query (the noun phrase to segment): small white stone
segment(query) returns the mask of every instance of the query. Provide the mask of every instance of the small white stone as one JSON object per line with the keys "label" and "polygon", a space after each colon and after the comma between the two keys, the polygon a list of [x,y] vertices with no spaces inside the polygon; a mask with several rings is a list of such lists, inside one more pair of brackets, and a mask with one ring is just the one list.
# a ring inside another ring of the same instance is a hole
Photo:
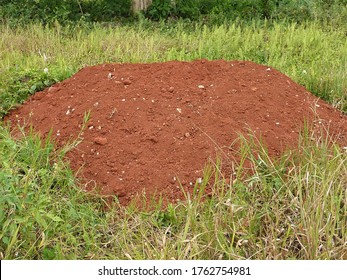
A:
{"label": "small white stone", "polygon": [[228,198],[224,203],[224,205],[228,206],[232,206],[231,201],[232,200]]}
{"label": "small white stone", "polygon": [[206,87],[203,85],[198,85],[198,88],[203,89]]}
{"label": "small white stone", "polygon": [[180,113],[182,113],[182,110],[180,108],[176,108],[176,110]]}

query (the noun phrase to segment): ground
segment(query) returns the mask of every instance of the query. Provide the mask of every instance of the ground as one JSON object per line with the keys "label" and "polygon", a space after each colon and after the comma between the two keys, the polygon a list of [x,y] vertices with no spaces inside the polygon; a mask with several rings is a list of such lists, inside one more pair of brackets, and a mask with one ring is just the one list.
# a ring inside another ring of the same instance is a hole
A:
{"label": "ground", "polygon": [[309,123],[313,129],[327,131],[340,145],[347,146],[347,117],[325,102],[319,99],[285,75],[270,67],[242,61],[217,61],[197,60],[192,62],[183,62],[173,61],[164,63],[142,64],[107,64],[84,68],[72,77],[32,96],[25,104],[13,111],[6,119],[11,120],[12,124],[32,124],[35,130],[46,136],[51,129],[59,147],[78,137],[81,131],[85,114],[90,111],[90,119],[81,135],[83,139],[77,148],[68,153],[67,157],[78,177],[82,179],[82,187],[88,190],[96,189],[105,194],[115,195],[125,204],[135,195],[144,191],[148,194],[160,193],[170,200],[182,199],[182,187],[187,190],[200,183],[206,163],[219,157],[226,162],[224,170],[226,178],[232,176],[233,162],[238,160],[236,139],[239,133],[246,135],[253,134],[267,146],[270,155],[275,156],[279,155],[285,150],[296,146],[305,122]]}

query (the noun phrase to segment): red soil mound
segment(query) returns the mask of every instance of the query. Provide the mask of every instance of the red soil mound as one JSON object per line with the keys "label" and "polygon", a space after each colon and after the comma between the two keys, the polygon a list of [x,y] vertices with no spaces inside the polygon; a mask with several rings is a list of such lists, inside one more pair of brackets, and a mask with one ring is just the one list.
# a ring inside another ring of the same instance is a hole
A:
{"label": "red soil mound", "polygon": [[273,69],[250,62],[232,61],[210,61],[201,60],[192,62],[173,62],[149,64],[110,64],[84,68],[69,79],[31,97],[23,106],[12,112],[9,118],[13,124],[17,123],[31,122],[36,130],[45,135],[52,129],[60,146],[78,135],[85,112],[91,110],[91,118],[83,135],[84,140],[77,148],[68,154],[72,166],[76,171],[80,170],[79,176],[84,178],[85,186],[88,190],[98,184],[104,194],[116,194],[125,203],[135,194],[144,190],[151,194],[156,190],[169,198],[177,198],[181,192],[178,188],[178,178],[183,185],[187,187],[201,177],[203,168],[209,157],[215,158],[217,152],[221,149],[225,155],[232,155],[231,143],[235,140],[237,133],[253,131],[257,136],[261,135],[271,154],[275,155],[297,143],[299,132],[306,120],[316,121],[315,125],[326,124],[342,145],[347,145],[347,118],[328,104],[317,98],[286,76]]}

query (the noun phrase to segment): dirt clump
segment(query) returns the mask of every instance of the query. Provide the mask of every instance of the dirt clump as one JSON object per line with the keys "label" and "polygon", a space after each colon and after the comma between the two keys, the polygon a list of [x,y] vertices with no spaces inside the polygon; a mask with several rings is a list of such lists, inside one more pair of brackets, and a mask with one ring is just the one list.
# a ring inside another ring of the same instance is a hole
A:
{"label": "dirt clump", "polygon": [[209,158],[214,159],[217,154],[233,157],[233,150],[231,145],[239,133],[253,133],[257,136],[261,136],[268,148],[271,155],[279,155],[285,148],[296,147],[299,133],[307,119],[318,126],[325,125],[342,145],[347,145],[347,117],[294,82],[288,77],[273,68],[243,61],[215,61],[199,60],[191,62],[180,62],[176,61],[148,64],[108,64],[84,68],[72,77],[45,90],[37,93],[27,100],[24,105],[13,111],[7,118],[12,121],[12,125],[29,123],[44,136],[52,129],[58,145],[63,145],[70,139],[76,138],[81,129],[84,113],[90,111],[90,119],[83,134],[83,140],[78,147],[67,155],[73,168],[83,180],[84,187],[89,190],[99,185],[103,194],[117,195],[123,203],[127,202],[137,193],[144,191],[148,194],[161,193],[171,200],[181,196],[180,184],[189,189],[202,176],[203,168]]}

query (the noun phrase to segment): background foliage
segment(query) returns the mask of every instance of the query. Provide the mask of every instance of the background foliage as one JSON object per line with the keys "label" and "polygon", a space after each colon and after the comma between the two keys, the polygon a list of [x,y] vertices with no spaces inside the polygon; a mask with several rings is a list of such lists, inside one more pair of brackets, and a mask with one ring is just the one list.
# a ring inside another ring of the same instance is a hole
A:
{"label": "background foliage", "polygon": [[[195,20],[200,19],[214,23],[222,23],[226,20],[234,20],[237,18],[245,20],[262,19],[271,19],[278,20],[289,19],[292,21],[300,22],[311,20],[331,21],[336,24],[340,24],[346,21],[347,15],[347,0],[241,0],[153,0],[152,4],[144,14],[148,18],[154,20],[186,18],[184,19]],[[73,21],[85,21],[98,22],[113,21],[120,18],[136,18],[131,10],[132,0],[18,0],[2,0],[0,3],[0,22],[2,20],[13,24],[26,23],[33,21],[38,21],[44,24],[56,22],[63,23],[70,23]]]}
{"label": "background foliage", "polygon": [[6,19],[11,23],[25,23],[31,21],[38,21],[44,24],[57,21],[61,23],[68,23],[72,21],[78,21],[82,20],[87,21],[111,21],[118,17],[129,17],[131,13],[131,0],[60,0],[1,0],[0,9],[0,18]]}

